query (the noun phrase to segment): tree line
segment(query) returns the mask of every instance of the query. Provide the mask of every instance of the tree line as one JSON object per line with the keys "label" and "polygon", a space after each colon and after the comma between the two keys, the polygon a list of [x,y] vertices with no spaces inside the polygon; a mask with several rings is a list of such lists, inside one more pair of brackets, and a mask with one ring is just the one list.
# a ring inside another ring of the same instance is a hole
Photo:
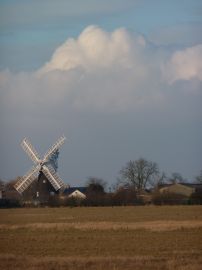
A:
{"label": "tree line", "polygon": [[[181,195],[177,194],[160,194],[158,191],[158,187],[165,184],[174,183],[183,183],[187,181],[180,173],[173,173],[168,177],[165,173],[160,171],[157,163],[142,158],[135,160],[131,160],[124,165],[119,172],[119,176],[116,183],[110,189],[107,193],[106,189],[107,183],[102,179],[95,177],[89,177],[86,186],[86,200],[80,200],[77,198],[63,198],[62,200],[60,196],[51,196],[47,204],[51,206],[77,206],[75,205],[92,206],[117,205],[139,205],[147,203],[162,204],[168,203],[170,204],[183,203],[185,198]],[[22,206],[22,199],[14,189],[14,185],[19,178],[7,182],[0,180],[0,190],[4,190],[8,195],[4,201],[4,204],[10,207],[15,206]],[[201,194],[194,194],[195,197],[192,198],[192,202],[196,202],[202,203]],[[194,178],[194,183],[202,183],[202,169],[199,175]]]}

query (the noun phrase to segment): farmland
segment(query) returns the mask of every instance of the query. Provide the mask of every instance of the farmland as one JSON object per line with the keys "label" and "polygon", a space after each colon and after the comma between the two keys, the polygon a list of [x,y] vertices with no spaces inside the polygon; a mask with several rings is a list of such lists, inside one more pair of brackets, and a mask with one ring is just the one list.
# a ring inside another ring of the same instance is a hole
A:
{"label": "farmland", "polygon": [[112,269],[116,270],[125,269],[174,269],[185,270],[192,269],[197,270],[201,269],[202,259],[202,206],[139,206],[137,207],[88,207],[66,208],[48,208],[4,209],[0,210],[0,249],[1,269],[37,269],[41,270],[56,269],[86,269],[91,270]]}

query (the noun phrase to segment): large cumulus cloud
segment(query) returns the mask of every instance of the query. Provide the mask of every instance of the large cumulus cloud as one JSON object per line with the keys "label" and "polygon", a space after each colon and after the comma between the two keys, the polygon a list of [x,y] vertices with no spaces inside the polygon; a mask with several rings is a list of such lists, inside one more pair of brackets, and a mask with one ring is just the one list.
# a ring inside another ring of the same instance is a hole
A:
{"label": "large cumulus cloud", "polygon": [[51,59],[38,70],[32,73],[22,72],[14,74],[8,70],[0,72],[0,84],[2,100],[5,108],[5,104],[10,104],[10,106],[23,107],[34,110],[37,105],[39,112],[42,107],[47,109],[53,106],[66,106],[78,110],[96,110],[104,112],[118,112],[151,105],[157,106],[161,104],[165,101],[166,92],[170,86],[178,81],[196,80],[201,81],[202,77],[202,44],[171,53],[147,41],[142,35],[132,34],[123,28],[117,29],[113,32],[109,33],[96,26],[89,26],[79,35],[77,39],[70,38],[56,49]]}
{"label": "large cumulus cloud", "polygon": [[131,56],[135,53],[145,47],[145,41],[142,36],[134,37],[132,38],[128,32],[124,28],[118,29],[111,33],[108,33],[98,27],[94,26],[89,26],[80,35],[77,40],[73,39],[69,39],[56,50],[51,59],[41,70],[42,74],[43,73],[54,70],[68,71],[74,68],[81,67],[87,71],[93,71],[99,68],[112,68],[118,66],[124,68],[131,67],[133,63]]}

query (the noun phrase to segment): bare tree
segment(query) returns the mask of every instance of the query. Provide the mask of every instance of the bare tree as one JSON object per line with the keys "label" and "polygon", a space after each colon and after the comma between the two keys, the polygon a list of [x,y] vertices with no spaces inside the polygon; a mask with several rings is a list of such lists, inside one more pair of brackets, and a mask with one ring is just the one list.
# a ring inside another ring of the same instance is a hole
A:
{"label": "bare tree", "polygon": [[126,164],[120,171],[121,180],[127,184],[134,186],[137,190],[145,189],[146,188],[148,184],[150,184],[154,182],[154,177],[156,177],[159,173],[158,165],[154,162],[148,161],[145,159],[141,158],[135,161],[130,161],[126,163]]}
{"label": "bare tree", "polygon": [[154,188],[157,188],[162,185],[167,183],[167,179],[168,180],[166,175],[165,172],[160,172],[156,174],[151,178],[150,182],[150,186]]}
{"label": "bare tree", "polygon": [[185,180],[180,173],[175,172],[173,173],[172,174],[170,178],[169,177],[169,182],[173,184],[177,183],[181,183],[186,182],[186,178]]}
{"label": "bare tree", "polygon": [[2,199],[5,185],[4,181],[0,179],[0,199]]}
{"label": "bare tree", "polygon": [[20,178],[19,176],[14,179],[10,180],[6,182],[5,183],[5,191],[15,191],[14,185],[15,185]]}
{"label": "bare tree", "polygon": [[21,195],[15,190],[14,186],[19,179],[19,177],[15,177],[17,178],[6,182],[4,188],[4,195],[6,199],[15,200],[21,200]]}
{"label": "bare tree", "polygon": [[0,179],[0,191],[4,190],[5,184],[5,182],[4,181]]}

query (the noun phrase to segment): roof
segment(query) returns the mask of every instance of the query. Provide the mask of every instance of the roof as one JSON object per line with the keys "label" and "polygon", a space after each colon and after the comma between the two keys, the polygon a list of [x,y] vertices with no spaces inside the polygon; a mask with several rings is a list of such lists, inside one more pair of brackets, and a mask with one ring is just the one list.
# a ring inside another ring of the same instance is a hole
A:
{"label": "roof", "polygon": [[181,183],[184,185],[188,187],[194,188],[195,190],[195,192],[200,192],[201,194],[202,190],[202,184],[198,184],[188,183]]}
{"label": "roof", "polygon": [[159,189],[171,186],[171,185],[175,185],[171,183],[169,184],[159,184],[158,187]]}
{"label": "roof", "polygon": [[178,184],[184,185],[190,187],[198,188],[202,188],[202,184],[198,183],[180,183]]}
{"label": "roof", "polygon": [[173,186],[174,185],[181,185],[192,188],[195,188],[195,190],[202,190],[202,184],[192,183],[171,183],[167,184],[162,184],[157,187],[160,189]]}
{"label": "roof", "polygon": [[87,189],[86,187],[68,187],[70,188],[65,188],[65,191],[64,189],[63,194],[68,195],[72,193],[77,190],[80,191],[80,192],[85,194]]}
{"label": "roof", "polygon": [[77,189],[78,190],[76,190],[67,196],[70,198],[80,199],[78,200],[82,199],[85,199],[86,197],[86,195],[85,194],[81,192]]}

